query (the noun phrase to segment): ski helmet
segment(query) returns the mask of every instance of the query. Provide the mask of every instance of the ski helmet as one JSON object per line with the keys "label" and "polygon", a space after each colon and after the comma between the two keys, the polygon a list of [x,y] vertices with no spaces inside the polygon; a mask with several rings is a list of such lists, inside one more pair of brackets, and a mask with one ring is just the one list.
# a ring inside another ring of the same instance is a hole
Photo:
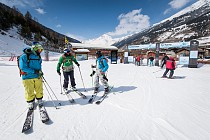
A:
{"label": "ski helmet", "polygon": [[66,48],[64,48],[64,53],[70,53],[70,49]]}
{"label": "ski helmet", "polygon": [[102,56],[102,55],[101,51],[96,51],[96,53],[98,56],[98,57]]}
{"label": "ski helmet", "polygon": [[42,51],[43,49],[42,45],[37,42],[33,42],[32,44],[32,48],[34,51],[38,51],[38,50]]}

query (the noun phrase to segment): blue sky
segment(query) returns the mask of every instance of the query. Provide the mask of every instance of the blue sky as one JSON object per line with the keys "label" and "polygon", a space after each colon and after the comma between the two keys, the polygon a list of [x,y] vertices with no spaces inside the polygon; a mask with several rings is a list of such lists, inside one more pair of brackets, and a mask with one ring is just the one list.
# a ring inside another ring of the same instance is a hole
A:
{"label": "blue sky", "polygon": [[29,11],[31,13],[32,17],[36,17],[41,24],[58,32],[73,38],[80,40],[84,40],[93,39],[98,37],[104,34],[108,34],[114,38],[124,36],[138,32],[164,19],[169,17],[174,14],[186,7],[197,1],[198,0],[0,0],[0,2],[5,4],[11,7],[13,6],[17,7],[25,16],[26,11]]}

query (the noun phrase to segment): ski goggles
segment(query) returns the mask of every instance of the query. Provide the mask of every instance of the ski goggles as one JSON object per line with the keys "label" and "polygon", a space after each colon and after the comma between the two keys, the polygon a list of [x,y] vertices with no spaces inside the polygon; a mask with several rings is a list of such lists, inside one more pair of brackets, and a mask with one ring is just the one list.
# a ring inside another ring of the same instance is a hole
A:
{"label": "ski goggles", "polygon": [[32,47],[33,50],[36,51],[42,52],[43,50],[43,49],[42,45],[41,45],[37,43],[38,44],[33,44]]}
{"label": "ski goggles", "polygon": [[70,53],[70,50],[69,49],[65,49],[64,52],[65,53]]}

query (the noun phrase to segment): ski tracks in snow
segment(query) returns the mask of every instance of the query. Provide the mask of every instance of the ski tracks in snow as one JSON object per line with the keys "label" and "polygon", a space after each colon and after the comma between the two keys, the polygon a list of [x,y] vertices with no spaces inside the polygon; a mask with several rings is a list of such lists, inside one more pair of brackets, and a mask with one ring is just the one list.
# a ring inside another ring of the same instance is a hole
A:
{"label": "ski tracks in snow", "polygon": [[[156,70],[156,67],[151,67],[151,70],[148,71],[148,68],[137,67],[133,73],[133,75],[129,74],[130,77],[128,81],[130,86],[131,85],[136,85],[139,89],[140,87],[142,92],[138,93],[134,91],[131,92],[139,95],[137,97],[140,103],[134,105],[131,101],[124,100],[122,101],[119,96],[117,97],[118,101],[126,102],[126,106],[113,102],[107,102],[114,107],[118,108],[119,110],[123,110],[127,112],[132,112],[140,115],[139,117],[143,119],[144,117],[147,121],[151,122],[152,127],[151,130],[155,131],[152,133],[156,133],[159,134],[159,137],[163,137],[165,135],[166,131],[174,134],[176,138],[178,137],[181,139],[189,140],[189,138],[176,128],[174,127],[168,122],[162,118],[158,118],[156,117],[160,115],[158,111],[157,113],[155,110],[156,105],[159,105],[159,102],[161,102],[161,97],[162,95],[160,90],[159,90],[163,83],[158,81],[160,79],[157,79],[152,71]],[[132,134],[138,139],[142,139],[143,137],[137,132],[136,134]],[[156,100],[156,99],[160,99],[160,101],[157,101]],[[164,132],[163,134],[161,131],[162,129]],[[138,127],[142,128],[142,125]],[[125,134],[128,135],[130,134]]]}
{"label": "ski tracks in snow", "polygon": [[[4,128],[2,127],[3,130],[0,130],[0,132],[2,132],[0,135],[2,135],[6,132],[11,128],[15,126],[14,125],[18,120],[24,116],[26,111],[27,111],[28,108],[25,109],[25,110],[20,113],[20,114],[15,116],[14,119],[8,122],[3,122],[5,121],[1,122],[4,124]],[[0,119],[3,120],[7,120],[5,119]]]}

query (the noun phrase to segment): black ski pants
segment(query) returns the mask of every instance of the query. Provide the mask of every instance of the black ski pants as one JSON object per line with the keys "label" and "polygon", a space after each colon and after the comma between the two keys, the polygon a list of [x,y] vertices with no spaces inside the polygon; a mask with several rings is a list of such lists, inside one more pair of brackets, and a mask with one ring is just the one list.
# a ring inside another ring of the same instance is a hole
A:
{"label": "black ski pants", "polygon": [[71,85],[72,87],[76,86],[74,75],[74,71],[73,70],[68,72],[63,72],[64,78],[64,82],[63,86],[64,88],[68,88],[69,80],[69,76],[70,78]]}
{"label": "black ski pants", "polygon": [[[173,78],[172,77],[174,73],[174,70],[170,70],[170,72],[169,78]],[[164,71],[163,77],[165,77],[169,71],[169,69],[166,68],[165,73]]]}

